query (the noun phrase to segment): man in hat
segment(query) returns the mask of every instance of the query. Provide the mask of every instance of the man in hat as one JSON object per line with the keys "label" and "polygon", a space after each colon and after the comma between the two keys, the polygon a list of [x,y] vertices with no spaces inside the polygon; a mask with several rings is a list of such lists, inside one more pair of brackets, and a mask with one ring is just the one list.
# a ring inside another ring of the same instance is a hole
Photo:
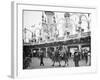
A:
{"label": "man in hat", "polygon": [[41,65],[44,66],[43,57],[44,57],[43,52],[44,51],[40,50],[40,67]]}
{"label": "man in hat", "polygon": [[79,66],[79,59],[80,61],[79,53],[76,51],[75,50],[74,56],[74,60],[73,60],[76,68],[77,67]]}

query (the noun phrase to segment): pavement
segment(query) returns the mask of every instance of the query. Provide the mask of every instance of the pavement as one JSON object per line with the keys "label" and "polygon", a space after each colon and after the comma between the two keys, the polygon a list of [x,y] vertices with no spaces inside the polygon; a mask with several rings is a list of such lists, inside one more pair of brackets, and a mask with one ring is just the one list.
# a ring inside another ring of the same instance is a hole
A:
{"label": "pavement", "polygon": [[[30,67],[29,65],[28,69],[35,69],[46,68],[50,68],[59,67],[59,65],[58,61],[57,63],[56,61],[55,66],[52,66],[53,62],[50,58],[43,58],[44,66],[40,66],[40,59],[36,57],[33,57],[31,60]],[[73,60],[74,59],[69,59],[68,62],[68,66],[66,63],[66,66],[64,66],[65,64],[65,62],[63,61],[60,62],[61,66],[60,67],[71,67],[75,67]],[[86,64],[85,60],[80,60],[79,63],[79,67],[84,66],[89,66],[89,64]]]}

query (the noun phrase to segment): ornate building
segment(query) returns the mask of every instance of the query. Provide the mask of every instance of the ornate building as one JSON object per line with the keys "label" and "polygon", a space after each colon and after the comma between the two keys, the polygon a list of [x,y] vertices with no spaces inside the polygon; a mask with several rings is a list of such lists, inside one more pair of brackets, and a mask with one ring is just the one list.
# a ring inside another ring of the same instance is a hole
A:
{"label": "ornate building", "polygon": [[56,26],[57,27],[56,25],[55,14],[54,12],[48,11],[44,11],[42,14],[42,20],[43,34],[44,36],[42,37],[46,40],[54,40],[55,38],[56,28],[57,30]]}
{"label": "ornate building", "polygon": [[[26,42],[24,42],[24,49],[29,48],[31,48],[33,50],[37,50],[37,51],[42,48],[43,48],[44,52],[45,52],[44,56],[48,57],[48,49],[51,47],[55,49],[55,47],[64,46],[70,51],[71,48],[77,48],[81,53],[81,49],[84,47],[89,47],[89,51],[91,48],[91,40],[90,23],[90,14],[80,13],[74,13],[66,12],[61,14],[64,17],[61,17],[59,16],[61,15],[57,15],[57,13],[58,12],[48,11],[44,11],[40,14],[42,15],[41,18],[42,21],[41,22],[40,28],[37,31],[37,29],[33,32],[30,30],[29,29],[31,36],[30,34],[31,38],[30,40],[32,40],[26,44]],[[25,33],[24,37],[26,37],[26,34],[28,33]],[[59,21],[57,17],[58,16],[60,17],[59,19]],[[35,25],[33,28],[36,27]]]}

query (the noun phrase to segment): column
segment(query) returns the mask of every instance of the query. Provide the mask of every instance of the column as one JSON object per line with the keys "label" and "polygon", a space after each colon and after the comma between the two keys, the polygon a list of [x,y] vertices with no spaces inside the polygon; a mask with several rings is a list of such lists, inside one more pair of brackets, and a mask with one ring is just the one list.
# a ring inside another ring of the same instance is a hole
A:
{"label": "column", "polygon": [[39,57],[40,55],[40,48],[38,48],[39,49],[38,52]]}
{"label": "column", "polygon": [[81,45],[79,43],[78,47],[80,53],[81,51]]}
{"label": "column", "polygon": [[54,46],[54,51],[56,51],[56,46]]}
{"label": "column", "polygon": [[70,46],[67,46],[67,49],[69,53],[70,51]]}
{"label": "column", "polygon": [[44,48],[46,49],[46,57],[48,57],[48,55],[47,51],[48,47]]}

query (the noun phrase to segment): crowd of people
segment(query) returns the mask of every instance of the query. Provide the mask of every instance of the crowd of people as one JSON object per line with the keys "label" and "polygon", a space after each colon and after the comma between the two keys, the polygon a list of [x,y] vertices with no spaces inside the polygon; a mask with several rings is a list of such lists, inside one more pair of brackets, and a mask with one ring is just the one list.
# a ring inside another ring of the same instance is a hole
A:
{"label": "crowd of people", "polygon": [[[86,64],[88,64],[90,67],[91,63],[91,55],[90,51],[86,50],[87,49],[81,50],[81,51],[80,53],[78,49],[77,48],[74,52],[74,54],[72,57],[72,53],[69,51],[64,47],[60,46],[61,47],[56,47],[55,49],[51,50],[48,51],[48,59],[49,57],[52,61],[54,63],[50,65],[52,66],[55,66],[55,63],[59,63],[59,66],[63,66],[61,64],[61,61],[64,61],[65,63],[64,67],[65,66],[67,66],[65,65],[69,66],[69,60],[72,59],[74,63],[75,67],[81,66],[79,65],[79,61],[84,60],[85,60]],[[30,48],[30,52],[28,49],[27,54],[30,54],[28,55],[27,56],[22,59],[24,59],[23,62],[24,65],[23,66],[24,69],[28,67],[30,65],[31,59],[32,58],[34,58],[34,56],[32,56],[32,51]],[[45,53],[41,48],[38,52],[39,56],[38,54],[38,57],[40,61],[40,66],[45,66],[44,61],[44,53]]]}

